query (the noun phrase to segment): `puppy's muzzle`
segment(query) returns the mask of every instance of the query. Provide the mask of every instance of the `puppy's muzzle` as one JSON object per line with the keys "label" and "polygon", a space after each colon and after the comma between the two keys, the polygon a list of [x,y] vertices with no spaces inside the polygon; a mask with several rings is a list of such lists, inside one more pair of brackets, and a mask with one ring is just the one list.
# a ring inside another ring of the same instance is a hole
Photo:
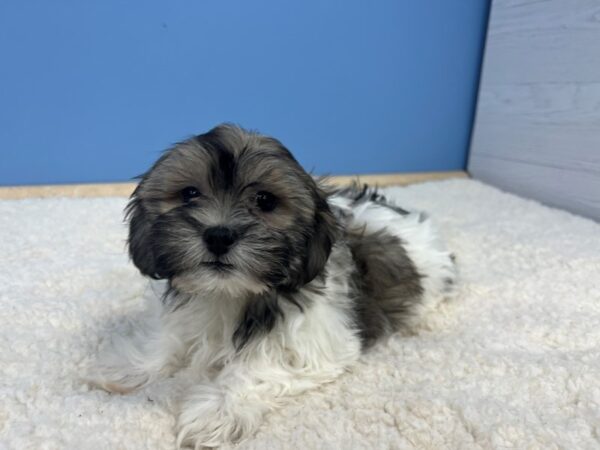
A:
{"label": "puppy's muzzle", "polygon": [[237,233],[233,230],[227,227],[221,226],[214,226],[206,229],[203,234],[203,238],[209,251],[218,257],[227,253],[232,245],[237,241],[238,237]]}

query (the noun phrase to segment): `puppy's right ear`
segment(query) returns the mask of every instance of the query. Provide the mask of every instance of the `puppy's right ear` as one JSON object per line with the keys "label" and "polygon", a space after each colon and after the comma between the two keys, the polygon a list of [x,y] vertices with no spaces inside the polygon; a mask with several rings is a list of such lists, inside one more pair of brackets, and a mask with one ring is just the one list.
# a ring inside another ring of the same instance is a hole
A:
{"label": "puppy's right ear", "polygon": [[156,262],[153,252],[151,234],[152,222],[150,215],[137,195],[135,190],[126,208],[126,218],[129,223],[129,232],[128,245],[130,257],[135,265],[141,273],[152,278],[157,279],[163,278],[157,273]]}

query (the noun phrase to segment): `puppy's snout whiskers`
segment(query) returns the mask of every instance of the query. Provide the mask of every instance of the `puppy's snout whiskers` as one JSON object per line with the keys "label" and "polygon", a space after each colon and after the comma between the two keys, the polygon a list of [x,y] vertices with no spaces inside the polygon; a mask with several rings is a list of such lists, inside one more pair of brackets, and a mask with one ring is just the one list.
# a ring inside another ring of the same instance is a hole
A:
{"label": "puppy's snout whiskers", "polygon": [[234,230],[230,228],[222,226],[214,226],[206,229],[203,234],[203,238],[209,251],[217,256],[225,255],[238,239],[238,233]]}

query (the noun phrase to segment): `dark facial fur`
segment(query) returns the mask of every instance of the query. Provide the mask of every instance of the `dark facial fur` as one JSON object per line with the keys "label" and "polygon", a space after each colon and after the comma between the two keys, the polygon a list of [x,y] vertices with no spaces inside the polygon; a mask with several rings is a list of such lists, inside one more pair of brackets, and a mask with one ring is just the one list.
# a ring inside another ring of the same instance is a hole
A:
{"label": "dark facial fur", "polygon": [[301,167],[287,149],[277,140],[252,133],[231,125],[221,125],[208,132],[180,143],[167,151],[142,178],[132,197],[127,209],[130,225],[129,248],[132,260],[142,273],[154,278],[167,278],[181,291],[191,293],[201,289],[226,292],[236,284],[254,294],[274,289],[284,291],[295,290],[309,282],[322,271],[337,233],[335,220],[328,207],[325,193]]}

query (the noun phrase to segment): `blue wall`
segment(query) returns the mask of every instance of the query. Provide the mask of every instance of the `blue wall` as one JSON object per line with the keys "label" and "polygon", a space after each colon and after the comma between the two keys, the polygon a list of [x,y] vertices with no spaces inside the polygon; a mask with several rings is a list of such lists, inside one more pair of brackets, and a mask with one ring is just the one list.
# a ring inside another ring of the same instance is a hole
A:
{"label": "blue wall", "polygon": [[307,168],[319,173],[361,173],[452,170],[464,168],[469,141],[489,0],[296,0],[255,0],[91,1],[3,0],[0,6],[0,185],[112,181],[127,180],[143,171],[170,143],[205,130],[222,121],[234,122],[279,137]]}

